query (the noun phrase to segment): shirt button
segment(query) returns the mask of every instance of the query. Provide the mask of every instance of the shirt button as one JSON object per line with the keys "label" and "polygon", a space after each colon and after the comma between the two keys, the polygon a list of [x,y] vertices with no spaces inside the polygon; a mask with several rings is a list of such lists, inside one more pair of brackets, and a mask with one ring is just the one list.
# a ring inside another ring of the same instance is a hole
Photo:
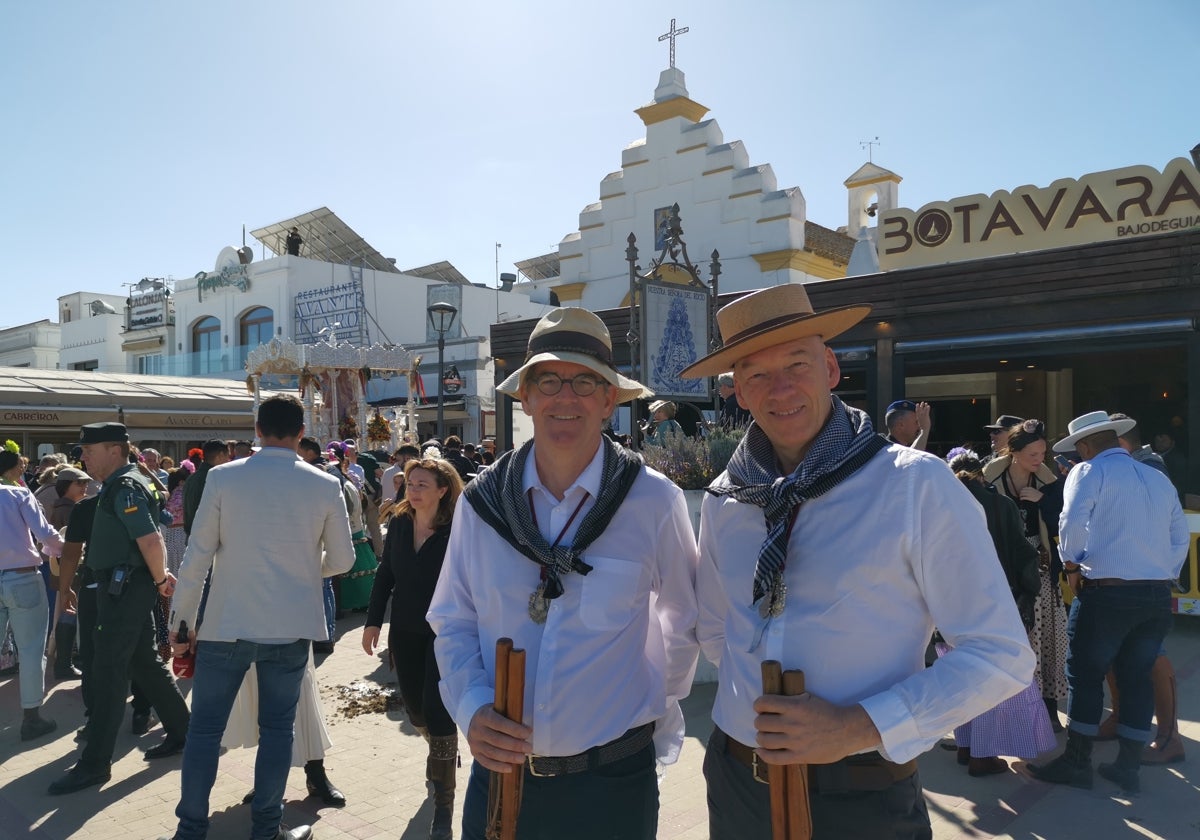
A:
{"label": "shirt button", "polygon": [[545,704],[539,704],[538,707],[539,710],[545,710]]}

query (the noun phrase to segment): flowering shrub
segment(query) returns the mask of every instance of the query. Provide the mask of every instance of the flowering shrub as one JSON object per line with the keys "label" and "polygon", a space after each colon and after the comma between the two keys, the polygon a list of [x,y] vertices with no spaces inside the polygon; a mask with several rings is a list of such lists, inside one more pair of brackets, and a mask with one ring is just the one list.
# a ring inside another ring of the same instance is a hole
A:
{"label": "flowering shrub", "polygon": [[664,474],[684,490],[703,489],[725,469],[745,429],[730,430],[712,429],[704,438],[679,435],[668,436],[662,445],[647,444],[643,448],[642,453],[648,466]]}

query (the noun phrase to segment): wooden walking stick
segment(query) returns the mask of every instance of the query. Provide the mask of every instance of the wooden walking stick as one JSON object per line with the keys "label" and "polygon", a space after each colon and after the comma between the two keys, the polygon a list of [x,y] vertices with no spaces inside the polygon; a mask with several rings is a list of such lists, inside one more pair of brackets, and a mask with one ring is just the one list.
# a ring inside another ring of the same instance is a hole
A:
{"label": "wooden walking stick", "polygon": [[[770,792],[772,836],[776,840],[812,840],[811,813],[807,783],[807,770],[804,764],[783,765],[767,764]],[[762,663],[763,694],[795,696],[804,693],[804,677],[802,671],[794,670],[783,672],[780,663],[774,660],[767,660]]]}
{"label": "wooden walking stick", "polygon": [[[788,796],[786,770],[784,765],[768,764],[767,767],[770,801],[772,836],[775,840],[788,840]],[[779,695],[783,693],[783,685],[782,666],[777,660],[765,660],[761,664],[763,695]]]}
{"label": "wooden walking stick", "polygon": [[[500,638],[496,646],[495,691],[494,708],[496,712],[518,723],[523,721],[524,685],[526,655],[524,649],[514,649],[512,639]],[[491,772],[489,781],[488,823],[485,833],[487,840],[515,840],[517,820],[520,805],[523,768],[518,768],[508,773]]]}
{"label": "wooden walking stick", "polygon": [[[788,801],[787,823],[789,840],[811,840],[813,834],[811,810],[807,773],[807,765],[801,764],[786,765],[786,782]],[[787,670],[782,675],[783,694],[787,696],[796,696],[805,693],[805,683],[803,671],[797,670]]]}

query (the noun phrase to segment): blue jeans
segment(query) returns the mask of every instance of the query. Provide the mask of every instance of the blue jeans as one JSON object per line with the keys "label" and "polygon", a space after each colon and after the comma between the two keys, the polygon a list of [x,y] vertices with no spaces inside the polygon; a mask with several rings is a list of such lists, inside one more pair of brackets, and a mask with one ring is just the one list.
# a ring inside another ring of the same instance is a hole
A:
{"label": "blue jeans", "polygon": [[1109,667],[1114,671],[1121,700],[1118,736],[1134,740],[1149,741],[1154,703],[1150,672],[1172,623],[1169,583],[1157,583],[1091,587],[1082,590],[1072,603],[1068,624],[1069,651],[1066,670],[1070,688],[1069,711],[1071,729],[1085,735],[1097,735],[1103,705],[1103,683]]}
{"label": "blue jeans", "polygon": [[179,820],[176,836],[182,840],[206,837],[209,824],[209,795],[216,777],[221,740],[236,696],[251,662],[257,670],[259,743],[256,758],[252,810],[252,838],[276,838],[283,813],[282,800],[291,763],[295,715],[303,676],[308,660],[310,640],[302,639],[288,644],[258,644],[246,641],[228,642],[205,641],[198,644],[191,700],[193,709],[182,764],[180,801],[175,813]]}
{"label": "blue jeans", "polygon": [[44,678],[46,662],[45,651],[49,611],[45,585],[42,576],[37,572],[0,571],[0,640],[7,626],[11,626],[18,653],[19,669],[20,701],[23,709],[35,709],[41,706],[44,693]]}
{"label": "blue jeans", "polygon": [[328,641],[334,641],[336,633],[336,601],[334,587],[334,577],[323,578],[323,588],[322,588],[324,612],[328,635]]}

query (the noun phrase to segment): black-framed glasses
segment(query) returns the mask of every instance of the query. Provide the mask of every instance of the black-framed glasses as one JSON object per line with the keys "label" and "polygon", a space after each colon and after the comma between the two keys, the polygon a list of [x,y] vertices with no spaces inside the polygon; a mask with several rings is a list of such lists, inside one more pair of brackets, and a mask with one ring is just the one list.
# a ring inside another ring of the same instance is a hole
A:
{"label": "black-framed glasses", "polygon": [[580,374],[570,378],[564,378],[554,373],[548,372],[540,375],[534,380],[534,384],[541,393],[547,396],[557,395],[562,389],[564,385],[569,383],[572,390],[577,396],[584,397],[592,395],[598,388],[609,384],[608,382],[589,374]]}

